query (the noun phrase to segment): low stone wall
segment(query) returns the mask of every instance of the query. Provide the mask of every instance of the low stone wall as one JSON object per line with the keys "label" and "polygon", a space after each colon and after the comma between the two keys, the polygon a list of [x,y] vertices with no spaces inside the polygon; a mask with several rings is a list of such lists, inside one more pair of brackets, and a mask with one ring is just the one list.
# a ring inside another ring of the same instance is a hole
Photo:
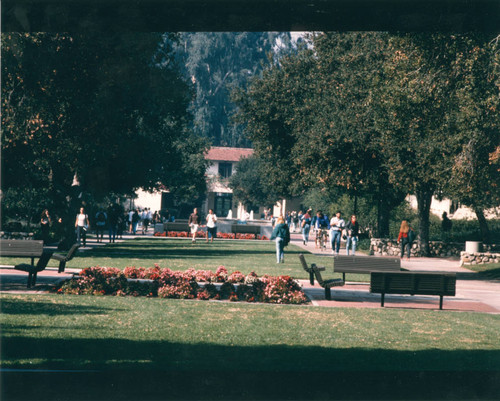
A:
{"label": "low stone wall", "polygon": [[[430,241],[429,244],[430,252],[430,256],[435,257],[459,257],[464,250],[464,243],[448,243],[440,241]],[[391,256],[399,256],[401,252],[400,247],[396,240],[371,238],[370,247],[370,255]],[[412,245],[410,254],[414,257],[422,256],[419,246],[417,241],[414,241]]]}
{"label": "low stone wall", "polygon": [[500,253],[484,252],[473,253],[469,253],[462,251],[460,257],[460,265],[472,265],[492,263],[500,263]]}

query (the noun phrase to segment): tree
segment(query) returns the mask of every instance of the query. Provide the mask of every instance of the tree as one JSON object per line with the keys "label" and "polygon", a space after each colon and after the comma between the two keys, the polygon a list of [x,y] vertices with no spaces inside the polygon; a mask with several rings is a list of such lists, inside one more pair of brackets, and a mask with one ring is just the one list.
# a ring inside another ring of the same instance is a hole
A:
{"label": "tree", "polygon": [[[460,57],[464,47],[470,49],[467,37],[437,34],[413,34],[401,36],[395,36],[390,40],[389,57],[384,65],[385,76],[380,87],[379,97],[381,101],[376,120],[377,128],[381,133],[380,146],[383,150],[391,182],[402,190],[415,194],[418,202],[419,230],[420,246],[424,255],[428,255],[429,217],[431,200],[433,195],[447,186],[457,156],[470,132],[460,121],[466,116],[467,110],[460,106],[460,89],[469,79],[456,73],[456,64],[462,64]],[[478,100],[482,95],[477,92],[478,97],[469,105],[473,108],[480,106]]]}
{"label": "tree", "polygon": [[459,111],[456,118],[458,131],[462,134],[461,150],[455,157],[450,176],[445,189],[446,193],[450,196],[473,209],[477,216],[480,227],[483,242],[490,243],[490,235],[487,222],[483,210],[500,205],[500,170],[498,166],[498,152],[500,148],[500,134],[498,114],[499,107],[500,67],[500,54],[498,46],[498,36],[494,41],[484,35],[470,35],[462,39],[459,55],[453,66],[453,72],[457,79],[456,99]]}
{"label": "tree", "polygon": [[230,98],[230,93],[233,87],[246,87],[248,80],[252,77],[260,75],[264,65],[269,63],[268,55],[282,51],[290,48],[290,33],[260,32],[197,32],[180,34],[180,40],[176,47],[185,66],[185,78],[193,83],[195,90],[195,95],[190,105],[190,110],[194,116],[193,123],[193,130],[199,135],[210,139],[215,146],[227,146],[246,147],[250,145],[243,132],[243,125],[232,123],[232,117],[236,109]]}
{"label": "tree", "polygon": [[[189,118],[187,108],[190,97],[189,88],[180,75],[171,48],[164,44],[159,48],[160,38],[159,34],[83,35],[41,33],[37,34],[10,34],[2,34],[2,124],[3,130],[2,153],[2,191],[8,191],[17,188],[33,190],[48,189],[51,197],[62,206],[71,192],[72,178],[77,177],[81,190],[99,198],[110,192],[129,193],[139,187],[150,189],[165,186],[172,190],[180,188],[188,192],[202,190],[204,183],[204,165],[193,160],[202,160],[207,144],[193,138],[186,129]],[[189,181],[181,181],[178,176],[188,174]]]}
{"label": "tree", "polygon": [[266,173],[263,169],[263,164],[254,156],[250,156],[239,161],[236,172],[230,178],[229,183],[229,187],[233,190],[233,194],[236,199],[244,204],[250,205],[269,204],[275,204],[279,198],[273,190],[271,186],[267,185]]}
{"label": "tree", "polygon": [[370,194],[376,199],[378,206],[378,229],[380,235],[388,235],[390,210],[402,201],[404,194],[390,185],[382,153],[375,140],[378,134],[373,125],[374,86],[380,81],[379,73],[385,52],[386,40],[384,34],[350,33],[315,34],[312,38],[314,49],[307,49],[296,55],[281,58],[278,63],[265,70],[261,78],[256,78],[246,92],[241,91],[235,95],[241,108],[240,117],[246,122],[250,138],[254,144],[259,158],[266,164],[267,178],[281,196],[296,195],[315,188],[325,191],[336,187],[354,198]]}

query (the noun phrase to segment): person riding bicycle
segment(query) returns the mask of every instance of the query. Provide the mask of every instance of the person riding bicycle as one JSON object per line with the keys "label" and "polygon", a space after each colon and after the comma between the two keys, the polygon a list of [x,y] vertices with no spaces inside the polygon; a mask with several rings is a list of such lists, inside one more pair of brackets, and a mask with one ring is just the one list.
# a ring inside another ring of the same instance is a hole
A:
{"label": "person riding bicycle", "polygon": [[321,247],[322,248],[326,247],[327,232],[330,227],[328,216],[324,215],[322,211],[318,211],[316,215],[313,219],[312,225],[313,225],[316,235],[316,243],[317,247]]}

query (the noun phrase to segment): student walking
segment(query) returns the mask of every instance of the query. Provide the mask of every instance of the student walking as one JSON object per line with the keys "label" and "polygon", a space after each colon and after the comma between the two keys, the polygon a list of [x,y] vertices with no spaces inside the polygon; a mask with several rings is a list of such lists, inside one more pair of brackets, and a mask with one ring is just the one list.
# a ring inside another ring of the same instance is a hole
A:
{"label": "student walking", "polygon": [[290,240],[290,232],[288,226],[285,222],[283,216],[279,216],[276,222],[276,224],[271,236],[271,240],[275,240],[276,244],[276,251],[277,263],[284,263],[284,249],[288,244]]}
{"label": "student walking", "polygon": [[200,217],[198,213],[198,209],[194,208],[193,212],[190,216],[188,222],[188,224],[191,228],[192,239],[192,243],[195,243],[196,235],[197,232],[201,221]]}
{"label": "student walking", "polygon": [[80,210],[79,214],[77,214],[75,222],[75,226],[77,235],[77,240],[78,244],[82,244],[80,243],[83,242],[83,247],[87,246],[86,245],[86,234],[89,227],[89,221],[88,216],[85,212],[83,207],[81,207]]}
{"label": "student walking", "polygon": [[346,225],[346,252],[349,256],[349,249],[352,245],[352,254],[354,257],[357,246],[359,231],[359,224],[355,215],[352,215],[350,220]]}
{"label": "student walking", "polygon": [[342,231],[343,231],[345,227],[345,221],[342,219],[340,210],[336,214],[336,216],[331,219],[330,224],[331,229],[330,232],[330,237],[332,248],[332,252],[337,255],[339,254]]}
{"label": "student walking", "polygon": [[405,257],[404,256],[405,250],[407,251],[407,259],[410,259],[411,250],[411,246],[415,236],[414,232],[409,224],[407,220],[403,220],[401,224],[399,233],[398,238],[398,243],[400,243],[401,251],[401,258]]}
{"label": "student walking", "polygon": [[207,227],[207,233],[206,242],[208,243],[210,238],[210,242],[213,242],[213,240],[216,235],[217,228],[216,225],[217,220],[217,216],[214,214],[212,209],[209,209],[209,213],[206,217]]}

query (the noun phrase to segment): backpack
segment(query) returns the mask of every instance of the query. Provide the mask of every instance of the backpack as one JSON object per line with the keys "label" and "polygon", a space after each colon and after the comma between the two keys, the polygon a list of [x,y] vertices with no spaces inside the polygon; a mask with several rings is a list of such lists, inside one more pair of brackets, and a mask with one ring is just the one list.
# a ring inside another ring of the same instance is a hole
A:
{"label": "backpack", "polygon": [[412,242],[416,239],[416,235],[414,231],[410,228],[408,232],[408,241],[411,243]]}
{"label": "backpack", "polygon": [[103,212],[99,212],[97,219],[100,222],[104,222],[106,220],[105,216]]}

